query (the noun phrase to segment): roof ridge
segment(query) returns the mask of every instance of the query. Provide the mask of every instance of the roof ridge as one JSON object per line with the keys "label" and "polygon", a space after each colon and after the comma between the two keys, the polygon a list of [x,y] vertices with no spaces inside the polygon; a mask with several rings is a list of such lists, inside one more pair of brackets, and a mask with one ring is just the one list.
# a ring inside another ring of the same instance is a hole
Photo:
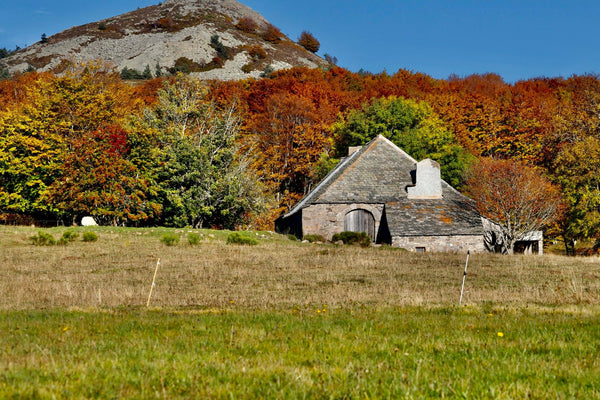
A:
{"label": "roof ridge", "polygon": [[360,159],[362,155],[366,153],[377,142],[382,141],[393,149],[397,151],[403,156],[416,163],[417,161],[384,136],[380,134],[364,145],[357,151],[346,157],[342,158],[338,164],[330,171],[320,183],[316,186],[298,203],[282,217],[286,218],[294,214],[304,207],[306,204],[310,204],[321,189],[329,187],[334,182],[330,182],[335,175],[336,179],[341,176],[349,166]]}

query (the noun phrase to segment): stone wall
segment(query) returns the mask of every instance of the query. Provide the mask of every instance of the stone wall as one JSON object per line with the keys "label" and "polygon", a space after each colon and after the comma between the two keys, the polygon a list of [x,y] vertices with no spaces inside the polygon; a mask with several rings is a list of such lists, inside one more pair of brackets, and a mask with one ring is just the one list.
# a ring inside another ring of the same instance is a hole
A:
{"label": "stone wall", "polygon": [[469,251],[475,253],[481,253],[486,251],[483,236],[473,235],[459,235],[455,236],[396,236],[392,237],[392,246],[406,249],[412,251],[441,252],[465,252]]}
{"label": "stone wall", "polygon": [[347,213],[353,210],[359,209],[363,209],[372,213],[375,220],[375,232],[379,231],[380,224],[384,206],[383,204],[314,204],[302,210],[302,231],[303,235],[312,234],[318,234],[324,236],[327,240],[331,240],[332,236],[336,233],[341,233],[344,229],[344,218]]}

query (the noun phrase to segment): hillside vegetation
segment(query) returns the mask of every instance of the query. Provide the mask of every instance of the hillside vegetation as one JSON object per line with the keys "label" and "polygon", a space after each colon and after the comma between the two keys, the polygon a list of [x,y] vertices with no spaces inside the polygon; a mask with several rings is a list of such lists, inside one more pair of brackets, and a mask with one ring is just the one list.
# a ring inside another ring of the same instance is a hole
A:
{"label": "hillside vegetation", "polygon": [[44,35],[41,41],[9,54],[1,63],[12,73],[30,70],[63,73],[74,65],[92,62],[100,59],[116,67],[128,79],[157,76],[179,71],[193,74],[204,79],[242,79],[251,77],[258,78],[266,69],[271,71],[298,66],[316,67],[328,64],[313,52],[314,48],[301,41],[305,47],[289,39],[257,12],[234,0],[167,0],[156,5],[142,8],[120,15],[68,29],[50,36]]}

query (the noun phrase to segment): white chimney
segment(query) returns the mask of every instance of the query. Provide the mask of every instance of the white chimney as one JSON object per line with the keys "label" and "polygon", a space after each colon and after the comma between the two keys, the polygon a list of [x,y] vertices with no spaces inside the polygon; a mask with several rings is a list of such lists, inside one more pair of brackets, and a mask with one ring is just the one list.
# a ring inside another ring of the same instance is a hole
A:
{"label": "white chimney", "polygon": [[407,189],[409,199],[441,199],[442,197],[441,176],[440,165],[436,162],[430,159],[424,159],[416,164],[416,181],[414,186],[409,186]]}

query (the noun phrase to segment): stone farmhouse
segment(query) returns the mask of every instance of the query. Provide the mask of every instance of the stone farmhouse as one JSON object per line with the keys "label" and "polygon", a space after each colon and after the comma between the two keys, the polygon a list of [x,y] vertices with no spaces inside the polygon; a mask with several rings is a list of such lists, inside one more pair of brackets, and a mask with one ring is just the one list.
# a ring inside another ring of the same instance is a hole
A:
{"label": "stone farmhouse", "polygon": [[276,230],[281,233],[293,234],[299,237],[309,234],[320,234],[330,241],[334,234],[344,231],[366,232],[374,242],[418,252],[432,251],[443,252],[483,252],[490,248],[484,240],[489,237],[484,228],[484,220],[476,210],[474,201],[460,193],[441,179],[440,166],[437,162],[427,159],[418,162],[387,139],[380,135],[364,146],[350,149],[349,154],[309,193],[292,209],[276,220]]}

